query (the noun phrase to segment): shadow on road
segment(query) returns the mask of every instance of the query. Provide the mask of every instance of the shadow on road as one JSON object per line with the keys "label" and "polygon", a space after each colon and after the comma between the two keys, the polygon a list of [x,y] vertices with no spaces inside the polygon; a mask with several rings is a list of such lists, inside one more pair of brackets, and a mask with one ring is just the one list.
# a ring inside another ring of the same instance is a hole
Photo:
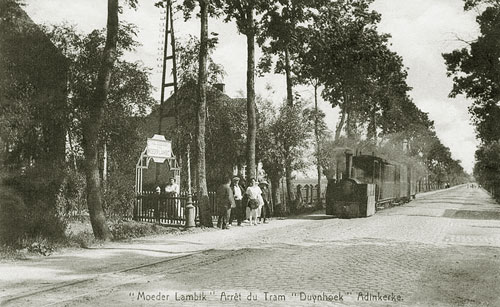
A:
{"label": "shadow on road", "polygon": [[294,216],[288,216],[287,219],[300,220],[318,220],[333,219],[337,217],[327,215],[320,211],[317,212],[309,214],[306,215],[306,214]]}

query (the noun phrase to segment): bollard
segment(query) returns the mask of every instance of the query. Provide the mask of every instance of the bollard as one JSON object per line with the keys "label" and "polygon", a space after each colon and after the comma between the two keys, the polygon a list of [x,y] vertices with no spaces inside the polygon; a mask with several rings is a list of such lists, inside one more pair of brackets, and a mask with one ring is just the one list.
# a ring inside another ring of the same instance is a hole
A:
{"label": "bollard", "polygon": [[[191,174],[190,167],[191,169],[190,158],[190,146],[188,142],[187,149],[187,160],[188,182],[188,198],[186,208],[186,219],[185,228],[189,228],[194,227],[196,226],[195,221],[195,208],[193,205],[192,197],[191,182]],[[198,201],[202,200],[199,197]]]}
{"label": "bollard", "polygon": [[186,219],[185,228],[189,228],[194,227],[196,226],[195,221],[195,208],[192,202],[192,197],[191,193],[189,193],[186,207]]}

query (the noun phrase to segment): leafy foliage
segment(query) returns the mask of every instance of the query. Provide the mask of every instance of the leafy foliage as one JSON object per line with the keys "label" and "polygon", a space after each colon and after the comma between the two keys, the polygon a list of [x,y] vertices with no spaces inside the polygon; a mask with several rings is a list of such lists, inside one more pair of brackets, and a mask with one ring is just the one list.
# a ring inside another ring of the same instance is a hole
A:
{"label": "leafy foliage", "polygon": [[[239,165],[243,164],[245,155],[245,147],[246,117],[245,100],[240,98],[232,99],[214,87],[209,86],[207,89],[207,103],[206,148],[206,164],[208,189],[213,190],[217,188],[219,182],[228,172],[231,173],[233,165]],[[195,148],[196,122],[196,104],[197,98],[196,93],[191,89],[196,85],[195,81],[191,81],[182,86],[178,91],[175,97],[170,98],[167,102],[168,103],[175,98],[178,104],[179,115],[179,130],[180,134],[179,151],[182,155],[182,160],[186,159],[187,146],[189,143],[191,148]],[[195,154],[191,159],[192,165],[195,165],[198,158]],[[194,179],[197,174],[193,174]]]}
{"label": "leafy foliage", "polygon": [[447,54],[443,54],[448,70],[448,76],[453,77],[454,86],[449,96],[453,97],[462,94],[469,98],[473,99],[474,103],[469,109],[473,121],[477,128],[478,138],[487,143],[498,139],[498,135],[500,135],[500,127],[497,122],[496,114],[500,113],[500,106],[496,105],[500,98],[500,23],[500,16],[499,18],[500,7],[496,6],[492,6],[485,9],[476,19],[479,24],[481,33],[477,40],[471,43],[469,47],[453,51]]}
{"label": "leafy foliage", "polygon": [[[257,145],[257,155],[272,183],[277,188],[279,185],[279,180],[285,173],[285,166],[290,165],[290,171],[301,170],[305,168],[308,164],[304,155],[308,147],[312,134],[313,125],[309,119],[310,110],[305,110],[304,106],[304,102],[300,101],[292,106],[285,104],[278,108],[274,107],[270,101],[262,100],[259,105]],[[276,193],[276,188],[272,190]]]}
{"label": "leafy foliage", "polygon": [[274,73],[283,73],[287,64],[285,57],[285,51],[289,53],[291,62],[296,62],[301,63],[301,59],[297,57],[300,51],[304,46],[304,25],[312,21],[313,14],[314,10],[324,5],[325,1],[317,0],[312,1],[300,0],[281,0],[273,2],[264,12],[260,24],[261,29],[257,41],[262,47],[263,55],[261,58],[258,66],[261,72],[266,73],[270,72],[272,67],[273,57],[276,57],[276,63],[274,69]]}
{"label": "leafy foliage", "polygon": [[[149,80],[149,70],[137,62],[133,63],[121,59],[125,52],[134,50],[138,44],[134,37],[136,32],[135,26],[128,24],[122,24],[119,31],[117,52],[119,57],[113,70],[107,104],[105,105],[104,120],[99,133],[100,144],[105,144],[108,156],[108,180],[104,195],[105,204],[108,214],[114,214],[127,215],[133,203],[134,168],[130,166],[135,164],[146,136],[142,130],[142,123],[155,102],[152,96],[152,86]],[[70,135],[73,141],[72,155],[76,157],[78,167],[82,165],[83,158],[81,149],[83,145],[82,124],[90,114],[89,103],[95,90],[105,39],[105,30],[95,30],[88,34],[79,33],[73,25],[64,24],[60,26],[54,26],[46,29],[48,35],[71,62],[69,80],[69,100],[72,112],[71,113]],[[103,154],[104,147],[100,149]]]}
{"label": "leafy foliage", "polygon": [[56,206],[57,195],[64,175],[60,168],[64,163],[65,140],[68,114],[65,89],[67,64],[63,56],[51,43],[37,25],[32,22],[16,1],[1,1],[0,6],[0,100],[0,160],[3,174],[8,168],[10,171],[4,183],[9,187],[8,203],[13,207],[1,210],[17,224],[12,230],[18,232],[9,243],[20,237],[41,235],[53,238],[61,237],[64,232],[65,224],[58,214]]}
{"label": "leafy foliage", "polygon": [[493,141],[487,144],[484,144],[477,150],[475,155],[476,161],[474,168],[474,176],[478,182],[488,189],[492,191],[496,199],[500,201],[500,189],[497,188],[500,181],[500,141]]}
{"label": "leafy foliage", "polygon": [[476,129],[477,137],[481,140],[482,144],[476,152],[476,163],[474,169],[474,176],[478,182],[492,191],[498,201],[500,193],[495,187],[500,184],[498,173],[500,169],[498,151],[499,147],[500,125],[498,121],[500,114],[500,20],[500,3],[495,0],[466,0],[464,8],[468,10],[478,7],[482,8],[476,19],[480,29],[480,33],[477,39],[464,48],[455,50],[443,55],[448,71],[448,76],[453,78],[453,88],[449,96],[463,95],[473,100],[473,104],[468,108]]}
{"label": "leafy foliage", "polygon": [[[180,88],[185,84],[191,84],[198,79],[198,59],[200,47],[199,39],[193,36],[189,35],[188,39],[179,41],[176,41],[176,51],[178,56],[177,61],[177,71],[179,86]],[[216,46],[218,41],[216,37],[208,40],[208,52],[209,52],[207,69],[208,75],[208,79],[207,77],[208,84],[214,84],[220,82],[226,74],[222,65],[215,63],[211,55]]]}
{"label": "leafy foliage", "polygon": [[168,228],[160,225],[149,223],[142,222],[128,221],[119,220],[119,221],[110,224],[110,229],[113,234],[114,240],[122,240],[140,237],[151,235],[173,233],[180,231],[176,228]]}
{"label": "leafy foliage", "polygon": [[0,203],[0,244],[14,245],[24,236],[25,232],[26,222],[25,217],[27,213],[25,204],[21,198],[11,189],[3,185],[0,185],[0,199],[3,199]]}

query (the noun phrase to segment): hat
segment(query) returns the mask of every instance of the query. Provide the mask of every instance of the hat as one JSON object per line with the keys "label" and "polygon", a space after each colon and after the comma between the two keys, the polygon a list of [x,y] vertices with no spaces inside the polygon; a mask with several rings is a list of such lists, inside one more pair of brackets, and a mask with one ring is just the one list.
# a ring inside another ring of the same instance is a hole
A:
{"label": "hat", "polygon": [[234,181],[239,181],[240,179],[240,178],[236,176],[231,179]]}

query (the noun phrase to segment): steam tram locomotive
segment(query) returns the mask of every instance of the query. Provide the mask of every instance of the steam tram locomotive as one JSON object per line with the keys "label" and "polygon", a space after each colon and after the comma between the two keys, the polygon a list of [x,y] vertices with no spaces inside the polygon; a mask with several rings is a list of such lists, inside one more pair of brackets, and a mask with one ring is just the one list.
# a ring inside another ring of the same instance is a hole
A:
{"label": "steam tram locomotive", "polygon": [[415,171],[408,165],[386,160],[373,155],[359,155],[353,156],[351,151],[345,151],[346,168],[345,177],[337,181],[333,180],[329,180],[326,192],[326,214],[336,216],[340,218],[348,218],[365,217],[373,215],[378,207],[403,203],[415,197],[418,179]]}

